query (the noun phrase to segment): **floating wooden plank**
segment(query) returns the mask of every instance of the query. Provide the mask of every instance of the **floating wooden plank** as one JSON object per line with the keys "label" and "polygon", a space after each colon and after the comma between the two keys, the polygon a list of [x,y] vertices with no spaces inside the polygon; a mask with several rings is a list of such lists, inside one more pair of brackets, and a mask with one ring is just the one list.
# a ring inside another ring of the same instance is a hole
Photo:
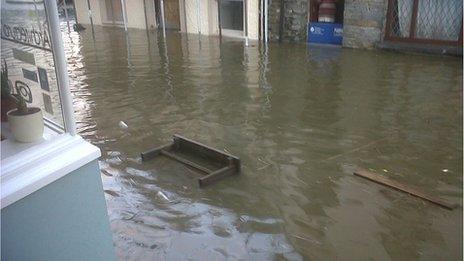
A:
{"label": "floating wooden plank", "polygon": [[442,199],[431,196],[426,194],[411,186],[406,185],[375,173],[362,169],[357,169],[353,174],[360,177],[364,178],[377,183],[397,190],[408,194],[422,199],[447,209],[451,210],[457,207],[457,204],[452,204],[447,202]]}
{"label": "floating wooden plank", "polygon": [[160,154],[162,150],[167,149],[168,149],[174,144],[172,143],[164,145],[163,145],[145,152],[141,153],[141,157],[143,161],[148,160],[155,157],[156,156]]}
{"label": "floating wooden plank", "polygon": [[[240,173],[241,165],[239,158],[228,153],[223,152],[208,146],[189,139],[176,134],[173,138],[173,142],[153,149],[145,152],[141,153],[142,161],[146,161],[159,155],[163,155],[191,167],[203,172],[206,175],[198,179],[199,186],[202,187],[227,176]],[[192,154],[222,165],[218,170],[213,170],[175,154],[181,150],[183,154]]]}
{"label": "floating wooden plank", "polygon": [[199,185],[201,187],[205,186],[211,183],[224,177],[232,174],[237,171],[235,169],[233,166],[226,166],[205,176],[198,179]]}
{"label": "floating wooden plank", "polygon": [[220,162],[228,166],[230,157],[234,162],[232,163],[236,165],[240,168],[240,161],[237,157],[230,154],[200,143],[184,137],[179,135],[175,134],[173,138],[174,142],[178,147],[178,149],[185,151],[189,150],[193,152],[198,153],[205,157],[209,158],[211,160],[216,162]]}
{"label": "floating wooden plank", "polygon": [[176,155],[167,151],[163,150],[160,153],[170,158],[178,161],[184,164],[194,168],[201,171],[205,173],[208,173],[213,172],[207,168],[195,163],[191,161]]}

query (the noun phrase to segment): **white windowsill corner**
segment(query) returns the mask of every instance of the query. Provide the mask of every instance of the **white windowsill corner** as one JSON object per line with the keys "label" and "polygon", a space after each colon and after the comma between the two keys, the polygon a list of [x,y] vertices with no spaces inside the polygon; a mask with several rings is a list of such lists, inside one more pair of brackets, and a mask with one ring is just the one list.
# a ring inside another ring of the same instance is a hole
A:
{"label": "white windowsill corner", "polygon": [[57,134],[49,136],[45,133],[43,140],[33,144],[22,144],[11,140],[5,140],[1,142],[2,149],[1,170],[1,207],[2,209],[59,179],[88,163],[100,157],[100,149],[83,140],[80,136],[72,136],[68,134]]}

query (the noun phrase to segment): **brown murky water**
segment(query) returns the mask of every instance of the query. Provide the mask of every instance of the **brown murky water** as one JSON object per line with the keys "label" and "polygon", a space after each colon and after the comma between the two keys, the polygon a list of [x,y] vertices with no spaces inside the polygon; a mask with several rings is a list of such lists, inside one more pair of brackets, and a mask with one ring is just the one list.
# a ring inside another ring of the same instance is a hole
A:
{"label": "brown murky water", "polygon": [[[156,33],[130,29],[128,36],[120,29],[97,27],[94,41],[90,28],[80,34],[63,35],[65,40],[79,133],[102,150],[101,164],[102,176],[117,256],[121,260],[185,260],[254,259],[325,260],[458,260],[462,259],[462,63],[459,58],[427,56],[307,46],[303,44],[270,44],[268,50],[256,44],[247,48],[238,41],[169,33],[165,43]],[[239,156],[243,164],[243,173],[199,190],[193,171],[163,157],[141,164],[139,152],[168,142],[175,132]],[[461,205],[452,212],[351,175],[354,167],[362,167],[411,185]],[[120,120],[129,125],[126,129],[119,126]]]}

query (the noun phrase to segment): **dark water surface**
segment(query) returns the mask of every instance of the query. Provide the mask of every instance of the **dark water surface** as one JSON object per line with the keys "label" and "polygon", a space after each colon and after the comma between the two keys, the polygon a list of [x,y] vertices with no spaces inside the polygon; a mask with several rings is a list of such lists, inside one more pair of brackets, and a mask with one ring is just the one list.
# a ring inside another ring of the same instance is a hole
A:
{"label": "dark water surface", "polygon": [[[303,44],[270,44],[268,50],[257,44],[246,48],[241,42],[189,35],[169,33],[165,43],[156,33],[130,29],[127,38],[122,29],[96,27],[94,41],[90,28],[81,33],[64,34],[79,133],[102,150],[100,165],[116,251],[119,260],[217,260],[226,259],[263,260],[267,259],[314,260],[458,260],[462,259],[462,206],[450,211],[351,175],[355,167],[362,167],[419,188],[428,193],[462,204],[462,62],[459,58],[427,56],[307,46]],[[242,159],[243,173],[202,189],[198,189],[195,172],[163,157],[142,164],[138,153],[170,141],[175,132],[238,156]],[[120,121],[125,122],[129,128],[120,128]]]}

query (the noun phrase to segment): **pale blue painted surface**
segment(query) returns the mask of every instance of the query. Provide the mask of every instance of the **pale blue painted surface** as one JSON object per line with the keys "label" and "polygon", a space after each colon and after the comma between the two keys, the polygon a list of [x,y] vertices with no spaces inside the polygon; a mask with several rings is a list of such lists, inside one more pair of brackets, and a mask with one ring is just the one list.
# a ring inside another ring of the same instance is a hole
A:
{"label": "pale blue painted surface", "polygon": [[3,209],[1,213],[1,259],[18,261],[27,260],[65,260],[69,261],[78,260],[115,260],[114,250],[100,174],[97,159],[41,189]]}

